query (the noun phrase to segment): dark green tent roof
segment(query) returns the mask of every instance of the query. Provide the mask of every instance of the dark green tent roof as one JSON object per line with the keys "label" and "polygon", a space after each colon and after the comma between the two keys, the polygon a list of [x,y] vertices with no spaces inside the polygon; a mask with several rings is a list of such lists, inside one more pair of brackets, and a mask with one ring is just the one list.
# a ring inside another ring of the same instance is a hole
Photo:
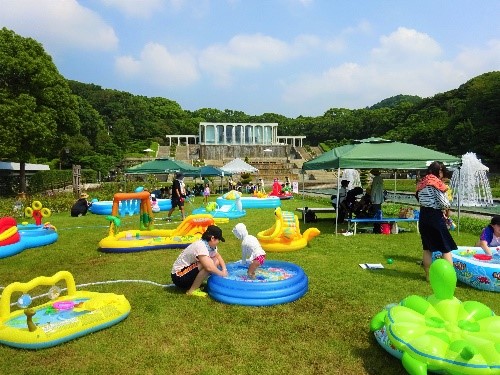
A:
{"label": "dark green tent roof", "polygon": [[160,174],[177,172],[181,172],[187,175],[195,174],[199,175],[199,168],[193,166],[185,162],[179,160],[165,159],[155,159],[132,167],[125,170],[125,173],[130,174]]}
{"label": "dark green tent roof", "polygon": [[376,168],[383,169],[426,169],[430,162],[435,161],[440,161],[448,165],[459,164],[461,159],[454,156],[415,145],[377,138],[369,138],[367,139],[359,140],[355,143],[335,148],[303,164],[303,170],[338,169],[338,168],[367,169]]}

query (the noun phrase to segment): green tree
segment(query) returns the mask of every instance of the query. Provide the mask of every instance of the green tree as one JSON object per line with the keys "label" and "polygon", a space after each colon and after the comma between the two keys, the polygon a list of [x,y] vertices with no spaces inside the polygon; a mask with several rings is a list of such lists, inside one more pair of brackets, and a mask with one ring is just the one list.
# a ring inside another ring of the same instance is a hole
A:
{"label": "green tree", "polygon": [[25,163],[41,158],[48,158],[58,155],[62,147],[66,134],[78,134],[80,123],[77,114],[77,99],[71,92],[65,79],[59,73],[51,58],[44,50],[41,44],[30,38],[24,38],[3,27],[0,31],[0,131],[3,135],[0,139],[0,154],[4,157],[20,163],[20,191],[26,191],[25,168]]}

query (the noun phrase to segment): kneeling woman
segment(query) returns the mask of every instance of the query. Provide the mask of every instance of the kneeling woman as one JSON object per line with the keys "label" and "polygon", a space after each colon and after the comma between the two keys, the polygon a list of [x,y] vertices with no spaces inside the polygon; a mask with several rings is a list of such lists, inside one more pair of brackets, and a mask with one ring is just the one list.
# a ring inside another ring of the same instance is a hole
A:
{"label": "kneeling woman", "polygon": [[223,277],[227,276],[227,272],[226,265],[222,257],[218,252],[217,246],[220,241],[225,242],[220,228],[214,225],[210,225],[203,234],[201,239],[193,243],[183,250],[174,263],[171,272],[171,277],[174,284],[180,288],[186,290],[186,294],[195,296],[206,297],[207,294],[199,289],[202,283],[212,273]]}

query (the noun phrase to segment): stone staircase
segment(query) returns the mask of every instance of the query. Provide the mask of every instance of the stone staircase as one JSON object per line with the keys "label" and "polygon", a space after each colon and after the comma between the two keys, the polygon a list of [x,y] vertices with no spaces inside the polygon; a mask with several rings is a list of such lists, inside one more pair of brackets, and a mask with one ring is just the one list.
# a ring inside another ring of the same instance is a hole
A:
{"label": "stone staircase", "polygon": [[170,146],[159,146],[157,157],[158,158],[169,158],[170,156]]}
{"label": "stone staircase", "polygon": [[[303,147],[293,147],[290,158],[275,158],[271,157],[259,158],[252,158],[248,163],[260,170],[253,176],[255,181],[259,178],[263,179],[266,185],[271,185],[275,177],[284,182],[286,176],[292,181],[304,182],[307,186],[318,186],[336,184],[336,171],[327,171],[321,170],[307,171],[303,178],[301,171],[302,166],[304,162],[318,156],[322,153],[321,149],[317,147],[311,147],[307,149]],[[187,162],[192,164],[194,160],[199,160],[199,145],[175,145],[175,154],[171,154],[172,147],[168,146],[160,146],[157,158],[173,158]],[[220,167],[233,159],[220,159],[208,160],[201,160],[201,165],[211,165]]]}

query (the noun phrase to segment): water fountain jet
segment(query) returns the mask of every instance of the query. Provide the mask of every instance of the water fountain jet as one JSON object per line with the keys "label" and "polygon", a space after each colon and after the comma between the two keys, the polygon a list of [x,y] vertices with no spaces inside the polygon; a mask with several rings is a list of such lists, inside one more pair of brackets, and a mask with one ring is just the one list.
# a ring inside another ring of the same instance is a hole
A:
{"label": "water fountain jet", "polygon": [[458,194],[460,191],[460,206],[469,207],[485,207],[493,205],[493,201],[491,189],[487,175],[489,168],[483,165],[477,157],[475,153],[469,152],[462,156],[462,165],[460,171],[455,170],[452,176],[450,186],[452,190],[452,204],[458,206]]}

